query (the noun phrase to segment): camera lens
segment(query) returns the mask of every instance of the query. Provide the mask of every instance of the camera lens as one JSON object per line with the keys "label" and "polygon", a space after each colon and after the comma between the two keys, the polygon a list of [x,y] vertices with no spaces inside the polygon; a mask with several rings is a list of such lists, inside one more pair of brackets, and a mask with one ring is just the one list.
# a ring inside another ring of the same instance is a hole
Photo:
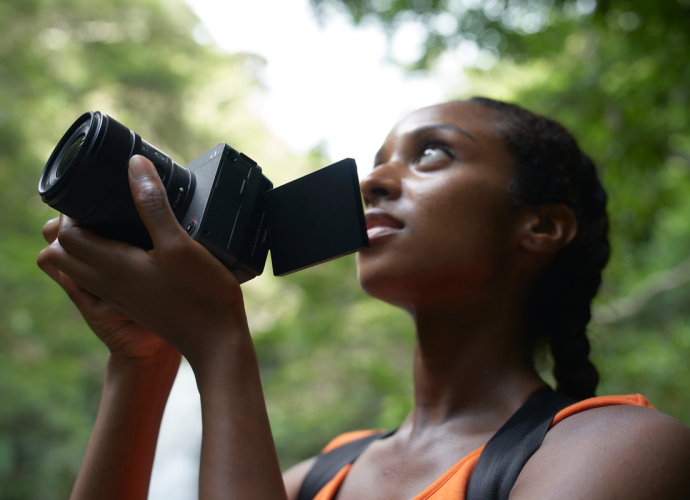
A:
{"label": "camera lens", "polygon": [[130,192],[128,176],[128,162],[133,155],[140,154],[153,162],[166,189],[170,205],[178,220],[182,220],[192,199],[196,181],[193,173],[172,161],[168,155],[144,141],[139,135],[105,114],[98,112],[88,112],[83,115],[69,128],[52,153],[39,180],[38,190],[44,202],[60,212],[76,220],[84,226],[105,237],[122,241],[147,249],[152,248],[150,237],[137,212]]}
{"label": "camera lens", "polygon": [[67,151],[60,162],[56,175],[56,177],[60,178],[69,167],[77,155],[80,149],[84,142],[86,135],[82,133],[76,138]]}

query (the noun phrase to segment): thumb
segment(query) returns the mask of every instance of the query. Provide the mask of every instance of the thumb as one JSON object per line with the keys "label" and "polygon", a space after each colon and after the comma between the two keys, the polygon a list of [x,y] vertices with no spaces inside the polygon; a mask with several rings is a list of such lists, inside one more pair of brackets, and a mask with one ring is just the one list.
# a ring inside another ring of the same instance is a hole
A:
{"label": "thumb", "polygon": [[137,210],[152,239],[154,247],[158,247],[178,238],[182,229],[175,217],[169,204],[166,191],[153,164],[143,156],[135,155],[129,160],[129,180],[131,192]]}

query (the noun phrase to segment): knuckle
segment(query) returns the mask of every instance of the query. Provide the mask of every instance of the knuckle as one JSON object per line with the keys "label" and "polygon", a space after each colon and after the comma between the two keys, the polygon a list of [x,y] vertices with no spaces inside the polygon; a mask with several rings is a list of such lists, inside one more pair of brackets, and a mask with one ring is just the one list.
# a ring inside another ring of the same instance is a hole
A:
{"label": "knuckle", "polygon": [[61,246],[65,246],[69,241],[69,236],[65,230],[60,230],[58,233],[56,240]]}
{"label": "knuckle", "polygon": [[73,245],[77,238],[77,234],[78,229],[73,226],[69,225],[63,225],[60,229],[57,234],[57,240],[59,244],[65,248],[67,248]]}
{"label": "knuckle", "polygon": [[161,259],[165,262],[174,265],[179,265],[185,262],[187,262],[194,257],[194,248],[193,248],[176,235],[171,235],[160,250]]}
{"label": "knuckle", "polygon": [[39,253],[37,257],[37,266],[43,270],[49,265],[48,255],[50,247],[44,249],[40,252]]}
{"label": "knuckle", "polygon": [[167,197],[161,186],[153,183],[147,183],[147,185],[140,188],[135,196],[135,200],[141,207],[153,212],[163,212],[168,210],[167,201]]}
{"label": "knuckle", "polygon": [[55,225],[52,220],[50,221],[49,221],[44,225],[42,229],[42,233],[45,239],[49,241],[53,236],[55,232]]}

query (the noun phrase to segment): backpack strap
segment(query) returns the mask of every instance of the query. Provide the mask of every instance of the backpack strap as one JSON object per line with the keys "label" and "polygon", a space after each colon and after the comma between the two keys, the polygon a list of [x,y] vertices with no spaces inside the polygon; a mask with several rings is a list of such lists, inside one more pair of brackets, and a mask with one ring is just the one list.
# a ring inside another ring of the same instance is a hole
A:
{"label": "backpack strap", "polygon": [[528,460],[540,447],[555,415],[561,410],[577,402],[572,399],[554,392],[549,386],[534,393],[523,405],[498,431],[486,445],[479,458],[470,480],[465,500],[507,500],[519,474]]}
{"label": "backpack strap", "polygon": [[[511,490],[525,464],[541,445],[552,420],[559,411],[575,403],[575,400],[555,393],[549,386],[534,393],[523,405],[499,430],[486,445],[479,458],[470,480],[465,500],[507,500]],[[396,429],[385,433],[378,433],[351,442],[318,456],[316,462],[305,478],[296,500],[313,500],[321,489],[345,466],[353,463],[366,448],[374,441],[388,437],[395,433]]]}
{"label": "backpack strap", "polygon": [[351,442],[318,456],[315,463],[304,479],[296,500],[310,500],[314,499],[320,490],[331,481],[342,468],[354,462],[358,457],[372,442],[392,435],[395,430],[384,433],[377,433]]}

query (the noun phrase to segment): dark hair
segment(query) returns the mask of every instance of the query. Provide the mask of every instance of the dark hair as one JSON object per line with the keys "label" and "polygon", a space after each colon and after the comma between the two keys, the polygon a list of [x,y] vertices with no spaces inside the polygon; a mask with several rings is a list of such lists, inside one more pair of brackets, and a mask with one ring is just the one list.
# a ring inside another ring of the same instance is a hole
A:
{"label": "dark hair", "polygon": [[590,158],[581,151],[575,139],[563,126],[552,120],[532,113],[516,105],[474,96],[469,102],[494,110],[506,120],[499,122],[499,132],[515,162],[515,172],[510,188],[517,206],[559,203],[568,206],[577,218],[578,228],[576,237],[556,254],[553,261],[535,284],[528,306],[526,322],[530,352],[545,339],[549,341],[554,362],[553,373],[557,383],[557,392],[579,400],[594,396],[599,377],[596,368],[589,359],[590,345],[585,331],[591,318],[590,304],[601,283],[601,273],[609,258],[608,219],[606,212],[607,195],[600,182],[594,165]]}

